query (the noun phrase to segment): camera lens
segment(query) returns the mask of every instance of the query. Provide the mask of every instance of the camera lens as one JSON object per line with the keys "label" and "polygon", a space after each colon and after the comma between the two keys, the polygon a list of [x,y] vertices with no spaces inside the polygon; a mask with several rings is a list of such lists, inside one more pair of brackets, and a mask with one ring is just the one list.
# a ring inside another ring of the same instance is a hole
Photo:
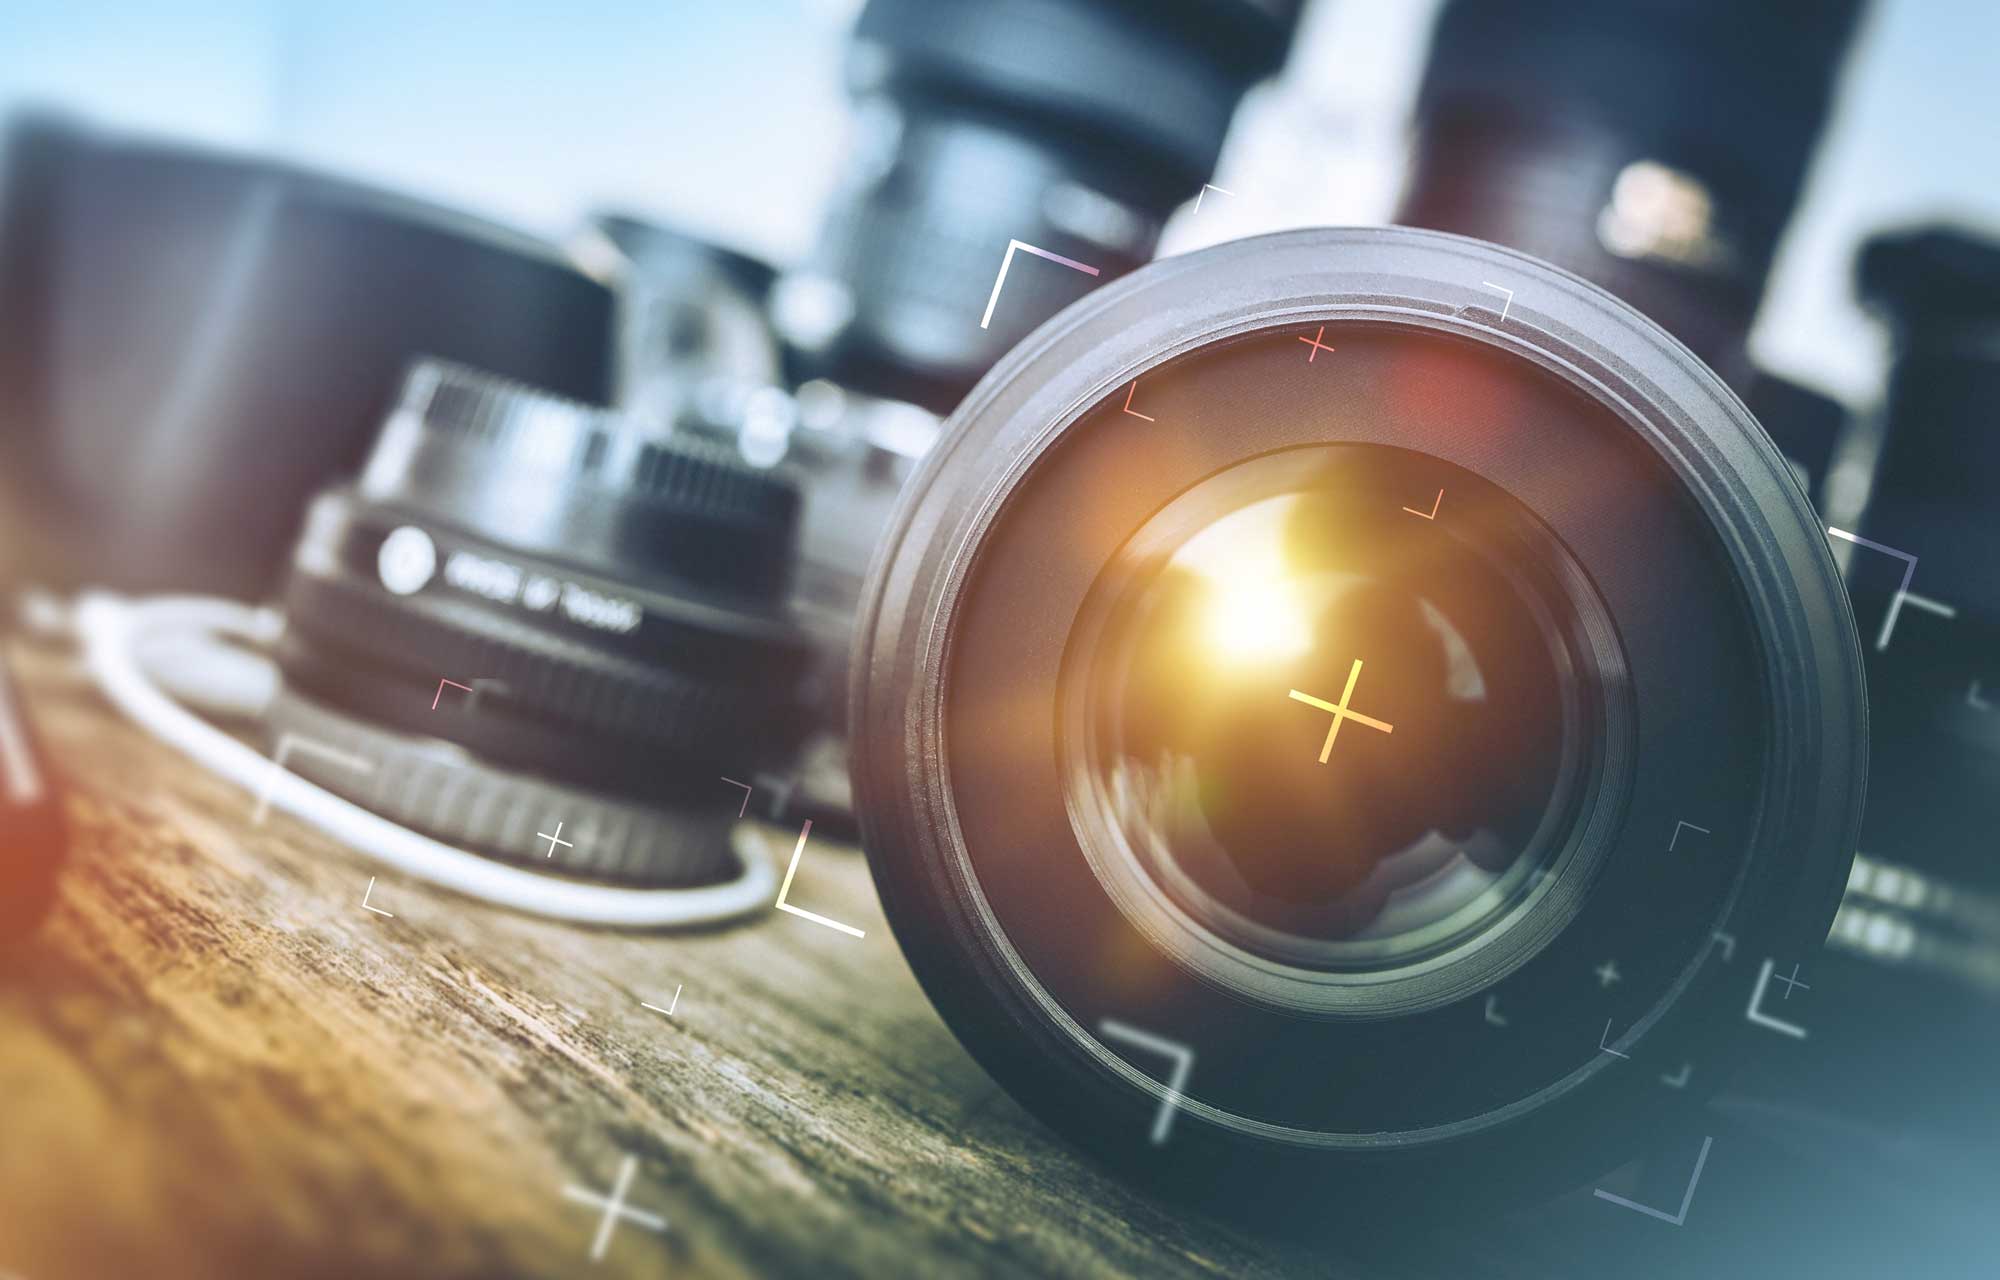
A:
{"label": "camera lens", "polygon": [[536,824],[568,812],[576,839],[562,869],[650,883],[679,884],[719,875],[729,856],[720,832],[690,828],[690,801],[711,797],[716,775],[782,761],[800,737],[808,645],[785,600],[796,550],[798,492],[783,476],[746,467],[715,446],[650,436],[617,415],[437,361],[414,367],[357,485],[322,494],[309,514],[285,597],[287,628],[278,653],[287,688],[271,726],[399,765],[361,773],[302,756],[301,771],[384,814],[505,858],[545,865]]}
{"label": "camera lens", "polygon": [[761,261],[669,226],[616,212],[594,213],[573,251],[603,261],[618,278],[619,316],[614,400],[623,415],[665,429],[701,422],[708,401],[746,399],[755,388],[767,388],[779,379],[778,354],[766,323],[765,307],[775,272]]}
{"label": "camera lens", "polygon": [[1439,17],[1417,109],[1417,144],[1398,222],[1480,237],[1537,255],[1608,289],[1666,327],[1748,399],[1760,422],[1815,489],[1824,476],[1845,413],[1836,401],[1752,367],[1745,341],[1832,102],[1840,67],[1862,7],[1857,0],[1744,6],[1713,0],[1585,6],[1539,0],[1454,0]]}
{"label": "camera lens", "polygon": [[[1220,470],[1169,502],[1115,554],[1085,606],[1064,672],[1069,803],[1099,875],[1135,899],[1153,884],[1193,930],[1207,930],[1254,954],[1379,985],[1384,974],[1490,941],[1552,886],[1574,859],[1578,815],[1607,733],[1601,672],[1620,661],[1602,607],[1561,547],[1521,502],[1469,471],[1387,445],[1349,444],[1280,451]],[[1417,495],[1429,484],[1453,495],[1453,519],[1443,523],[1392,498]],[[1276,718],[1269,695],[1280,686],[1295,706]]]}
{"label": "camera lens", "polygon": [[[1236,104],[1252,84],[1278,68],[1299,16],[1299,0],[1164,0],[1143,9],[1113,0],[870,0],[858,17],[847,77],[857,104],[857,145],[812,262],[780,284],[773,312],[803,371],[855,389],[948,411],[996,359],[1038,323],[1100,281],[1130,271],[1150,258],[1167,215],[1210,176]],[[1019,271],[1008,278],[1006,300],[980,325],[977,308],[1014,239],[1090,264],[1092,273]]]}
{"label": "camera lens", "polygon": [[[1865,650],[1870,701],[1871,776],[1853,886],[1818,970],[1823,989],[1840,991],[1839,1017],[1822,1016],[1813,1028],[1813,1106],[1853,1133],[1896,1133],[1910,1148],[1982,1153],[1971,1163],[1919,1162],[1897,1183],[1909,1195],[1934,1196],[1943,1182],[1990,1189],[2000,1175],[2000,1113],[1994,1109],[1991,1064],[2000,1052],[2000,1024],[1992,1017],[2000,920],[1991,903],[2000,884],[1989,837],[2000,817],[2000,717],[1992,709],[2000,682],[2000,591],[1993,568],[2000,544],[2000,445],[1991,422],[2000,369],[2000,243],[1962,226],[1924,225],[1882,233],[1865,242],[1855,264],[1857,292],[1884,320],[1892,357],[1875,433],[1854,442],[1863,458],[1876,446],[1873,489],[1855,529],[1861,542],[1838,541]],[[1782,1097],[1796,1082],[1778,1063],[1750,1083],[1754,1096]]]}
{"label": "camera lens", "polygon": [[[864,598],[852,691],[858,809],[889,917],[918,975],[959,1036],[1011,1091],[1062,1131],[1173,1186],[1278,1203],[1327,1190],[1479,1202],[1547,1193],[1629,1157],[1701,1089],[1661,1099],[1656,1076],[1697,1060],[1712,1087],[1743,1049],[1750,966],[1713,955],[1720,934],[1734,956],[1804,956],[1825,937],[1851,859],[1863,764],[1859,651],[1825,538],[1784,462],[1735,396],[1677,342],[1599,289],[1512,251],[1433,232],[1286,232],[1157,263],[1075,305],[1029,338],[974,390],[907,491]],[[1185,1055],[1176,1081],[1158,1045]]]}

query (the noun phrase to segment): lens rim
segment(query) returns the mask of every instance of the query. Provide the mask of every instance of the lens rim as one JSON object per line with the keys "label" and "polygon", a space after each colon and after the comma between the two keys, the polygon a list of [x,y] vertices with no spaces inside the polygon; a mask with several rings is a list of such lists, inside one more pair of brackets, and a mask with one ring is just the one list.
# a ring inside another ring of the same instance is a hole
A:
{"label": "lens rim", "polygon": [[[1522,359],[1599,401],[1673,474],[1709,528],[1742,592],[1771,717],[1762,801],[1728,904],[1713,923],[1747,954],[1809,955],[1821,944],[1843,886],[1860,814],[1866,742],[1859,641],[1818,520],[1782,459],[1733,392],[1658,326],[1583,280],[1516,252],[1447,234],[1400,229],[1332,229],[1276,233],[1161,262],[1095,293],[1043,326],[975,387],[907,493],[869,577],[852,686],[856,789],[868,853],[891,925],[919,978],[955,1032],[1006,1088],[1062,1131],[1183,1187],[1262,1193],[1283,1178],[1456,1188],[1488,1201],[1530,1196],[1622,1160],[1705,1095],[1699,1084],[1664,1100],[1650,1076],[1593,1065],[1473,1122],[1373,1141],[1316,1141],[1180,1099],[1172,1146],[1152,1150],[1143,1137],[1167,1089],[1073,1020],[1022,965],[975,880],[952,797],[944,727],[945,678],[976,552],[1035,462],[1104,399],[1174,358],[1233,336],[1286,324],[1387,323],[1449,335]],[[1667,994],[1622,1040],[1637,1056],[1649,1040],[1698,1050],[1709,1086],[1745,1051],[1746,966],[1701,965],[1709,940],[1689,939],[1690,960]],[[1506,305],[1488,280],[1512,285]]]}

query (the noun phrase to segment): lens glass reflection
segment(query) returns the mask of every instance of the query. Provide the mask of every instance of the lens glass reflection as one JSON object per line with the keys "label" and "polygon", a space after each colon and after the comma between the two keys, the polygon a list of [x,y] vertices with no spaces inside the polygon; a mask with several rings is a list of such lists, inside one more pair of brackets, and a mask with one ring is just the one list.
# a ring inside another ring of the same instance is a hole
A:
{"label": "lens glass reflection", "polygon": [[1546,878],[1571,828],[1594,715],[1572,641],[1573,616],[1550,560],[1559,547],[1522,504],[1491,484],[1436,459],[1385,446],[1347,445],[1264,456],[1209,477],[1161,510],[1122,550],[1092,594],[1099,621],[1070,655],[1065,680],[1083,681],[1081,740],[1069,750],[1073,813],[1088,811],[1080,827],[1107,839],[1188,917],[1231,944],[1278,961],[1326,969],[1390,968],[1439,952],[1510,917]]}

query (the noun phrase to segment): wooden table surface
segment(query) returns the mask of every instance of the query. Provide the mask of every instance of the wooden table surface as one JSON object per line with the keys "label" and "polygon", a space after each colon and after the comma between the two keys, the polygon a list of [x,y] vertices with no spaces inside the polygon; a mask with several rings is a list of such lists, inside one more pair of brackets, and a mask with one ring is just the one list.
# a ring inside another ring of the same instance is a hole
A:
{"label": "wooden table surface", "polygon": [[[885,923],[857,852],[814,838],[798,874],[794,899],[867,931],[862,940],[780,913],[703,934],[650,935],[586,929],[510,914],[398,876],[280,813],[253,826],[252,797],[202,771],[110,711],[66,654],[16,648],[12,657],[48,749],[67,779],[72,854],[55,911],[37,936],[0,953],[0,1277],[677,1275],[768,1276],[1144,1275],[1149,1277],[1329,1274],[1326,1260],[1140,1196],[1075,1153],[1002,1094],[957,1044],[921,994]],[[567,1184],[608,1191],[626,1154],[637,1160],[628,1203],[667,1219],[662,1233],[620,1224],[600,1264],[589,1261],[599,1213],[563,1197]],[[770,855],[788,858],[795,831],[763,830]]]}

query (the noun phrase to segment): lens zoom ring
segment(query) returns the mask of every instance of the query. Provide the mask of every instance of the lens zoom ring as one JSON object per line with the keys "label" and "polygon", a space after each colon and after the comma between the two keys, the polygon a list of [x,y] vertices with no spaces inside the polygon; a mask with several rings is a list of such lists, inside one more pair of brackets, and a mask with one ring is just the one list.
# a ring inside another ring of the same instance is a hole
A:
{"label": "lens zoom ring", "polygon": [[[634,429],[611,412],[444,361],[429,361],[413,372],[405,390],[405,406],[418,411],[425,431],[454,436],[499,454],[524,450],[532,453],[536,435],[555,430],[586,442],[570,458],[575,478],[600,480],[670,505],[681,518],[789,532],[800,504],[797,489],[776,474],[748,466],[719,445],[687,438],[644,442],[631,452],[613,446],[616,439]],[[611,477],[605,471],[615,460],[629,457],[630,473]]]}
{"label": "lens zoom ring", "polygon": [[[578,729],[643,740],[682,754],[711,754],[747,745],[751,732],[768,724],[789,701],[784,681],[750,687],[721,683],[662,667],[604,655],[579,644],[548,635],[475,607],[391,600],[378,590],[295,573],[285,597],[289,628],[304,638],[409,672],[422,679],[481,680],[480,699]],[[296,645],[288,642],[279,658],[288,667],[298,659]]]}

